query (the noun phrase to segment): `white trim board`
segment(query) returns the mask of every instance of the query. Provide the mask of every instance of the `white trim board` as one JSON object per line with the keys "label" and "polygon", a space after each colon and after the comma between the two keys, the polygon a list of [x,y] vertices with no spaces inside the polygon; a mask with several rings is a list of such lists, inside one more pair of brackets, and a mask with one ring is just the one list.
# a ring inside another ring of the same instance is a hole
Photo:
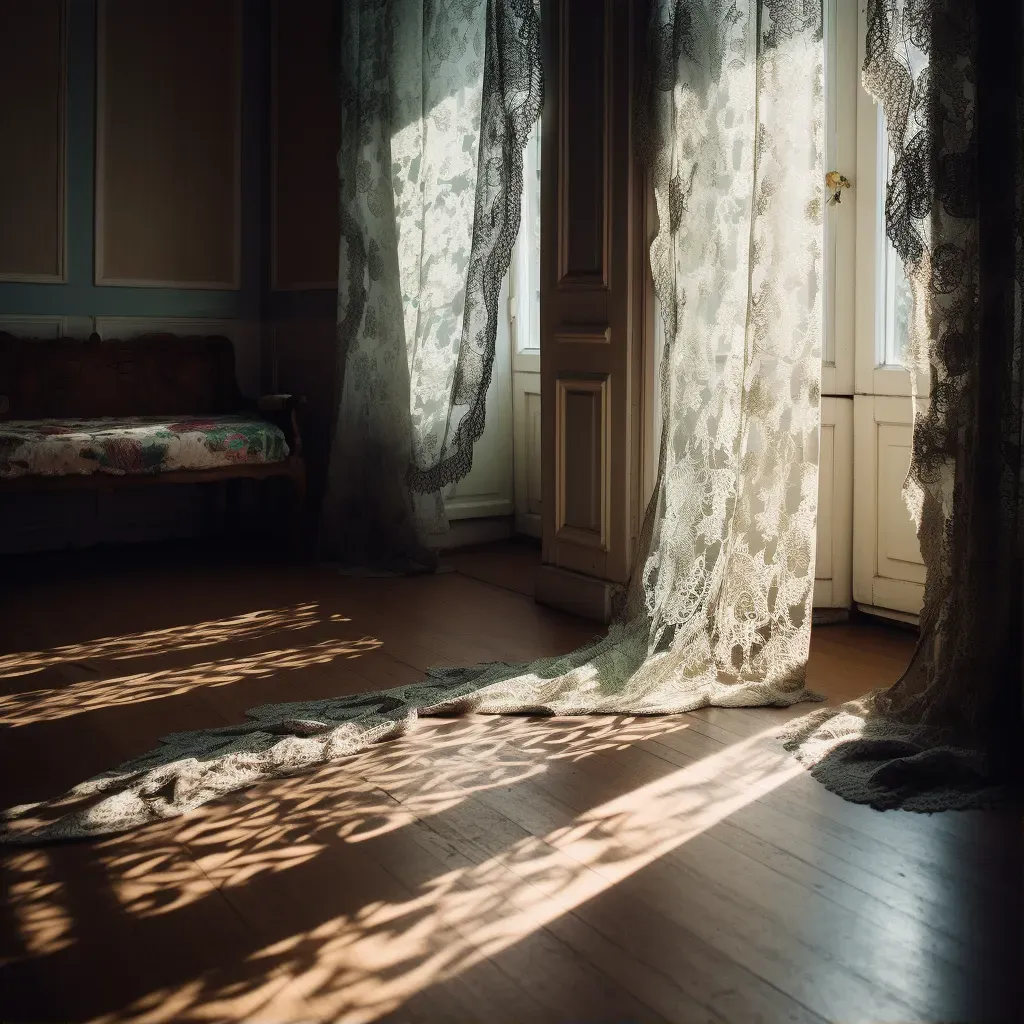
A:
{"label": "white trim board", "polygon": [[43,340],[55,340],[66,335],[66,328],[67,318],[62,316],[40,315],[0,315],[0,329],[12,335]]}

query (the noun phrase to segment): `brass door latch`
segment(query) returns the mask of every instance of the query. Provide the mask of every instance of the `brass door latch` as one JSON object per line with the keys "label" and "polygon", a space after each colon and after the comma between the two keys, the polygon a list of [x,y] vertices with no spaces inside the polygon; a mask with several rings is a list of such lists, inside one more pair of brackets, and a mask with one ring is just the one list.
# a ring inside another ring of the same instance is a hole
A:
{"label": "brass door latch", "polygon": [[851,187],[851,183],[849,179],[837,171],[829,171],[825,177],[825,181],[827,189],[831,194],[827,204],[832,205],[840,203],[842,191]]}

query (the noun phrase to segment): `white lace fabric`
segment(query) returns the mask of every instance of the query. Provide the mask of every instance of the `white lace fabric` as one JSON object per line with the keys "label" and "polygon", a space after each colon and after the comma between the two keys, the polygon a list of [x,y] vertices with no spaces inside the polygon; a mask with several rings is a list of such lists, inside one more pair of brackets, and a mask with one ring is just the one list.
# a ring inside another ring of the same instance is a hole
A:
{"label": "white lace fabric", "polygon": [[387,569],[436,565],[436,555],[425,546],[426,537],[448,529],[441,489],[470,472],[473,445],[483,432],[486,397],[494,358],[500,284],[509,265],[520,218],[523,149],[542,103],[538,0],[353,0],[340,5],[340,95],[341,99],[339,288],[338,295],[339,394],[318,543],[324,557]]}

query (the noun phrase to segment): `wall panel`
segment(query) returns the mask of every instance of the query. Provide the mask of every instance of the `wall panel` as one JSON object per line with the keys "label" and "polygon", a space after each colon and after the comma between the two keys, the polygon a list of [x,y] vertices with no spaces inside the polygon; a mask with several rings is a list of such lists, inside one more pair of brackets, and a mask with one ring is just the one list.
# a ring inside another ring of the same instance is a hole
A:
{"label": "wall panel", "polygon": [[15,316],[0,314],[0,331],[26,338],[31,338],[41,340],[55,340],[67,334],[66,318],[58,316]]}
{"label": "wall panel", "polygon": [[909,468],[912,443],[912,405],[908,397],[857,395],[854,401],[855,460],[853,585],[854,598],[862,607],[907,615],[918,615],[923,601],[925,570],[916,534],[916,528],[902,496],[902,488]]}
{"label": "wall panel", "polygon": [[241,5],[239,0],[99,0],[97,30],[96,207],[96,284],[233,289],[240,286]]}
{"label": "wall panel", "polygon": [[64,5],[60,0],[0,0],[0,202],[2,206],[2,229],[0,233],[0,281],[61,282],[64,275],[65,52]]}
{"label": "wall panel", "polygon": [[853,492],[853,402],[849,399],[826,397],[821,400],[821,424],[818,475],[818,502],[814,594],[814,608],[849,608],[852,603],[852,514]]}
{"label": "wall panel", "polygon": [[559,282],[576,286],[608,287],[609,201],[607,190],[609,184],[608,149],[611,134],[608,121],[609,59],[611,51],[609,4],[594,1],[586,3],[566,3],[561,6],[560,105],[558,166],[559,230]]}
{"label": "wall panel", "polygon": [[340,127],[340,115],[335,82],[329,61],[332,36],[332,0],[277,0],[274,9],[272,72],[272,287],[279,290],[336,287],[339,236],[337,155]]}

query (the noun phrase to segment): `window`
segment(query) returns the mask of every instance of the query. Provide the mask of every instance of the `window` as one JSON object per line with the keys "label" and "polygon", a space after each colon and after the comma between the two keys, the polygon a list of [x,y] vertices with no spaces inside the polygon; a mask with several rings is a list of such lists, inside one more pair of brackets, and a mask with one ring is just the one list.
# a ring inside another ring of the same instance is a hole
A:
{"label": "window", "polygon": [[908,340],[912,303],[911,289],[900,259],[885,231],[885,205],[886,183],[892,171],[894,160],[890,149],[882,111],[878,107],[879,137],[879,151],[883,156],[879,165],[887,170],[877,189],[880,238],[884,239],[884,252],[879,262],[880,281],[878,288],[881,321],[878,333],[878,366],[903,368]]}

